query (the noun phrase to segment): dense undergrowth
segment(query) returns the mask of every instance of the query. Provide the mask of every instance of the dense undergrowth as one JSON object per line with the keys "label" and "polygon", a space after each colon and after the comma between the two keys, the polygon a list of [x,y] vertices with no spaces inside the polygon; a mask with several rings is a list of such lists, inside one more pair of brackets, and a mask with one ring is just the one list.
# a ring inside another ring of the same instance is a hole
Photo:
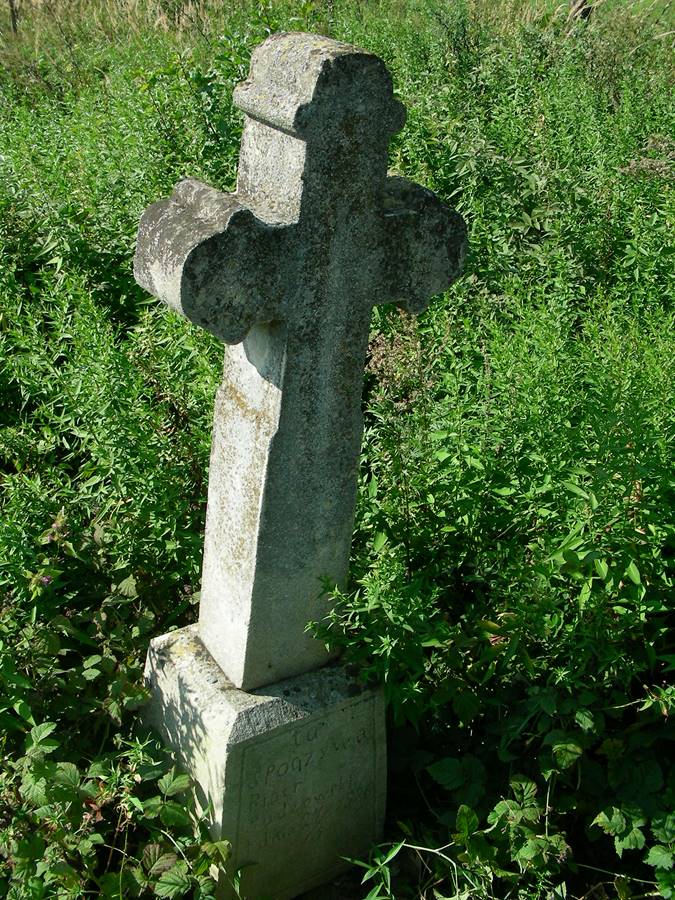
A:
{"label": "dense undergrowth", "polygon": [[51,2],[20,10],[18,35],[3,21],[0,39],[0,470],[3,486],[0,550],[0,893],[14,899],[212,895],[209,865],[227,855],[227,846],[210,844],[190,808],[186,780],[138,721],[144,651],[151,636],[193,619],[198,588],[211,408],[222,352],[217,342],[151,302],[134,283],[130,266],[140,211],[187,173],[232,190],[242,118],[231,108],[231,87],[246,74],[251,49],[273,30],[311,30],[362,45],[385,58],[410,118],[392,147],[391,166],[455,204],[469,222],[471,246],[466,275],[417,322],[393,310],[377,310],[366,379],[366,429],[353,560],[353,589],[321,632],[368,676],[384,682],[390,711],[390,804],[386,845],[373,851],[361,897],[631,898],[675,895],[672,593],[675,550],[673,452],[673,185],[675,166],[669,21],[665,4],[605,3],[586,22],[569,23],[565,10],[541,2],[257,3],[229,11],[172,0],[136,5]]}

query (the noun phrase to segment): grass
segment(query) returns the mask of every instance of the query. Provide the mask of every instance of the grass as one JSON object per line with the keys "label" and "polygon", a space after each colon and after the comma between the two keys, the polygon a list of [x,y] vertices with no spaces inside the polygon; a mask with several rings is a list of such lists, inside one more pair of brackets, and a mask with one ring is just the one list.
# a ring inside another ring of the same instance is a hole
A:
{"label": "grass", "polygon": [[600,2],[587,23],[570,23],[565,5],[522,0],[248,3],[235,8],[175,2],[54,3],[20,4],[18,34],[10,32],[8,7],[0,10],[0,341],[0,466],[3,494],[0,528],[0,889],[9,897],[210,896],[208,865],[228,851],[210,844],[186,809],[186,784],[137,722],[143,655],[150,636],[195,618],[211,412],[223,352],[218,343],[148,299],[132,280],[131,262],[139,213],[187,173],[230,191],[234,186],[242,117],[231,106],[232,87],[246,75],[251,49],[273,30],[310,30],[365,46],[384,57],[410,115],[391,149],[391,168],[432,188],[461,211],[470,226],[467,274],[418,321],[387,309],[375,311],[364,400],[366,423],[350,592],[321,633],[385,688],[390,710],[390,808],[385,847],[372,850],[363,896],[551,898],[672,896],[675,780],[672,764],[673,437],[673,205],[672,6],[664,2]]}

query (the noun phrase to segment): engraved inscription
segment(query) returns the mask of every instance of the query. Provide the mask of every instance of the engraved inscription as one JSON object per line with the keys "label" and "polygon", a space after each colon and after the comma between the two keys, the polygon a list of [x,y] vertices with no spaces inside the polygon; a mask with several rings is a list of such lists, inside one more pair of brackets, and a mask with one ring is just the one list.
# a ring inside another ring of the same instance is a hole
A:
{"label": "engraved inscription", "polygon": [[[317,871],[331,868],[340,857],[356,852],[375,837],[377,812],[373,702],[351,703],[327,717],[291,724],[264,741],[258,741],[243,749],[242,771],[242,803],[239,821],[247,823],[243,832],[239,830],[238,857],[244,862],[265,848],[274,859],[276,847],[286,860],[283,870],[288,871],[288,853],[298,854],[298,864],[307,865],[307,854],[311,855]],[[372,815],[356,817],[360,824],[356,825],[350,814],[353,809],[372,809]]]}

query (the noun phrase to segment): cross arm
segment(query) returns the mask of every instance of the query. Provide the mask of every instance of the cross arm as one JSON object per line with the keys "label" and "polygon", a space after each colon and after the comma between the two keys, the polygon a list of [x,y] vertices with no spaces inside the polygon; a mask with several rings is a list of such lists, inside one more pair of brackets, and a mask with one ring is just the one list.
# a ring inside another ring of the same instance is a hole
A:
{"label": "cross arm", "polygon": [[390,176],[386,182],[384,196],[384,216],[386,233],[385,286],[382,302],[395,302],[412,313],[419,313],[426,308],[432,296],[446,290],[462,271],[467,245],[467,230],[463,219],[456,211],[447,206],[431,191],[402,177]]}
{"label": "cross arm", "polygon": [[138,283],[169,306],[229,344],[236,344],[243,340],[252,325],[257,322],[270,321],[278,316],[280,272],[279,260],[284,229],[263,223],[233,194],[222,193],[194,179],[186,179],[178,184],[170,198],[152,204],[141,217],[133,272]]}

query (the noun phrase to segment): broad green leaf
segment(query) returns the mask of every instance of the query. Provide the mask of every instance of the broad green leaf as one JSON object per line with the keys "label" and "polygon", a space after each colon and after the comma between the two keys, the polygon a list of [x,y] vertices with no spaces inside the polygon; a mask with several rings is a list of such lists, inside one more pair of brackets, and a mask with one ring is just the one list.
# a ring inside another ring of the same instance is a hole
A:
{"label": "broad green leaf", "polygon": [[32,861],[41,860],[45,852],[45,841],[39,834],[33,833],[21,840],[16,844],[12,854],[13,859],[15,863],[23,860]]}
{"label": "broad green leaf", "polygon": [[117,585],[117,590],[125,597],[132,599],[138,596],[136,580],[133,575],[130,575]]}
{"label": "broad green leaf", "polygon": [[28,704],[22,699],[20,699],[13,703],[13,708],[22,719],[35,726],[35,723],[32,712]]}
{"label": "broad green leaf", "polygon": [[516,775],[510,780],[510,785],[516,799],[522,805],[528,806],[536,802],[537,786],[534,781],[522,775]]}
{"label": "broad green leaf", "polygon": [[48,799],[47,794],[47,786],[45,778],[34,779],[31,775],[27,775],[22,782],[20,788],[20,793],[27,801],[37,807],[46,805]]}
{"label": "broad green leaf", "polygon": [[596,816],[591,823],[599,827],[608,834],[613,836],[624,832],[627,827],[627,819],[620,810],[614,806],[603,811]]}
{"label": "broad green leaf", "polygon": [[388,540],[388,535],[384,532],[378,532],[375,537],[373,543],[373,549],[376,554],[384,547]]}
{"label": "broad green leaf", "polygon": [[80,780],[80,772],[75,764],[67,762],[60,762],[56,764],[56,771],[54,779],[57,784],[76,790],[79,788]]}
{"label": "broad green leaf", "polygon": [[542,852],[542,845],[541,841],[534,838],[527,840],[518,850],[516,853],[516,859],[528,862],[536,858]]}
{"label": "broad green leaf", "polygon": [[659,891],[661,896],[667,900],[671,900],[671,898],[675,897],[675,871],[669,870],[657,869],[654,873]]}
{"label": "broad green leaf", "polygon": [[194,900],[216,900],[216,886],[214,881],[209,875],[199,875],[197,878],[197,885],[193,895]]}
{"label": "broad green leaf", "polygon": [[654,845],[649,851],[645,860],[646,863],[657,868],[667,870],[672,869],[673,865],[673,853],[666,847],[662,845]]}
{"label": "broad green leaf", "polygon": [[675,813],[660,813],[653,817],[651,824],[651,829],[656,839],[665,843],[669,843],[675,841]]}
{"label": "broad green leaf", "polygon": [[556,729],[547,734],[544,743],[550,746],[554,762],[562,769],[566,769],[573,765],[583,752],[582,748],[577,741],[560,729]]}
{"label": "broad green leaf", "polygon": [[575,721],[585,733],[592,731],[595,725],[593,715],[588,709],[578,709],[575,713]]}
{"label": "broad green leaf", "polygon": [[625,573],[635,585],[639,585],[641,582],[641,578],[639,570],[635,562],[631,560],[631,562],[627,568]]}
{"label": "broad green leaf", "polygon": [[[164,873],[169,871],[174,867],[178,860],[176,854],[172,852],[165,852],[156,858],[149,869],[149,875],[160,876]],[[144,863],[145,861],[145,852],[144,854]]]}
{"label": "broad green leaf", "polygon": [[224,840],[213,842],[205,842],[202,846],[203,851],[210,857],[214,858],[220,857],[221,863],[226,863],[229,859],[231,855],[231,845],[229,841]]}
{"label": "broad green leaf", "polygon": [[191,779],[187,774],[175,775],[173,768],[172,770],[164,775],[158,782],[158,786],[165,796],[171,796],[185,791],[189,789],[191,785]]}
{"label": "broad green leaf", "polygon": [[0,707],[0,734],[4,731],[8,732],[13,731],[17,731],[22,732],[23,730],[22,725],[15,716],[6,714],[6,707]]}
{"label": "broad green leaf", "polygon": [[102,835],[98,833],[93,833],[79,841],[77,848],[78,853],[82,856],[89,856],[94,852],[95,847],[104,843],[104,839]]}
{"label": "broad green leaf", "polygon": [[469,690],[459,690],[454,693],[451,701],[453,710],[462,723],[466,724],[472,721],[481,710],[481,704],[480,700],[476,694]]}
{"label": "broad green leaf", "polygon": [[101,897],[105,900],[120,900],[139,896],[141,888],[145,879],[143,873],[135,866],[126,865],[120,872],[108,872],[98,877],[98,888],[97,897]]}
{"label": "broad green leaf", "polygon": [[642,831],[637,827],[633,827],[628,833],[621,837],[616,836],[614,840],[616,851],[619,857],[622,857],[623,850],[629,849],[642,849],[645,845],[645,837]]}
{"label": "broad green leaf", "polygon": [[169,826],[186,827],[191,827],[192,821],[188,810],[175,801],[168,801],[160,807],[159,815],[163,824]]}
{"label": "broad green leaf", "polygon": [[84,669],[82,674],[86,681],[94,681],[97,677],[101,675],[101,671],[95,668],[87,668],[89,669]]}
{"label": "broad green leaf", "polygon": [[184,792],[190,789],[192,783],[190,777],[186,774],[182,774],[175,777],[169,788],[165,792],[167,796],[172,796],[176,794]]}
{"label": "broad green leaf", "polygon": [[447,757],[427,767],[427,771],[435,781],[447,790],[454,790],[464,783],[465,777],[460,760],[452,757]]}
{"label": "broad green leaf", "polygon": [[15,687],[27,688],[31,688],[32,686],[31,682],[13,669],[12,670],[3,674],[4,678],[7,682],[9,684]]}
{"label": "broad green leaf", "polygon": [[32,728],[29,734],[32,745],[36,746],[42,743],[56,728],[56,723],[50,722],[44,722]]}
{"label": "broad green leaf", "polygon": [[174,865],[172,869],[163,873],[155,886],[155,892],[157,896],[165,898],[174,898],[184,896],[191,888],[192,880],[188,870],[187,864],[181,860]]}
{"label": "broad green leaf", "polygon": [[470,466],[480,471],[484,471],[485,467],[481,460],[473,456],[469,455],[465,457],[466,463]]}
{"label": "broad green leaf", "polygon": [[471,835],[477,831],[479,826],[479,819],[475,812],[467,805],[461,805],[457,811],[456,822],[456,829],[462,840],[465,843]]}
{"label": "broad green leaf", "polygon": [[45,880],[42,876],[38,875],[38,877],[30,877],[22,887],[23,891],[26,891],[21,896],[26,898],[26,900],[41,900],[48,897],[48,889],[45,884]]}
{"label": "broad green leaf", "polygon": [[110,776],[110,765],[107,761],[99,760],[95,760],[88,769],[86,775],[87,778],[96,779],[104,779]]}
{"label": "broad green leaf", "polygon": [[552,744],[552,754],[555,761],[558,766],[563,769],[572,766],[583,753],[583,749],[578,743],[571,739],[566,739]]}
{"label": "broad green leaf", "polygon": [[520,821],[521,817],[521,809],[518,803],[514,800],[501,800],[495,806],[488,815],[487,821],[490,826],[498,823],[503,820],[513,823]]}
{"label": "broad green leaf", "polygon": [[144,806],[140,799],[135,796],[131,794],[127,794],[127,798],[131,805],[141,813],[146,813]]}
{"label": "broad green leaf", "polygon": [[567,481],[563,483],[568,491],[586,500],[589,500],[589,494],[581,488],[574,482]]}
{"label": "broad green leaf", "polygon": [[164,852],[162,845],[154,842],[146,845],[143,850],[141,861],[146,870],[151,870],[153,866],[160,858]]}
{"label": "broad green leaf", "polygon": [[648,793],[655,793],[661,790],[664,784],[664,777],[662,768],[656,760],[649,758],[635,764],[631,768],[631,775],[632,787],[635,792],[636,799]]}
{"label": "broad green leaf", "polygon": [[544,810],[537,805],[521,806],[521,815],[522,819],[528,822],[538,822]]}
{"label": "broad green leaf", "polygon": [[143,802],[143,813],[150,818],[152,818],[158,814],[163,804],[163,799],[157,795],[144,801]]}

